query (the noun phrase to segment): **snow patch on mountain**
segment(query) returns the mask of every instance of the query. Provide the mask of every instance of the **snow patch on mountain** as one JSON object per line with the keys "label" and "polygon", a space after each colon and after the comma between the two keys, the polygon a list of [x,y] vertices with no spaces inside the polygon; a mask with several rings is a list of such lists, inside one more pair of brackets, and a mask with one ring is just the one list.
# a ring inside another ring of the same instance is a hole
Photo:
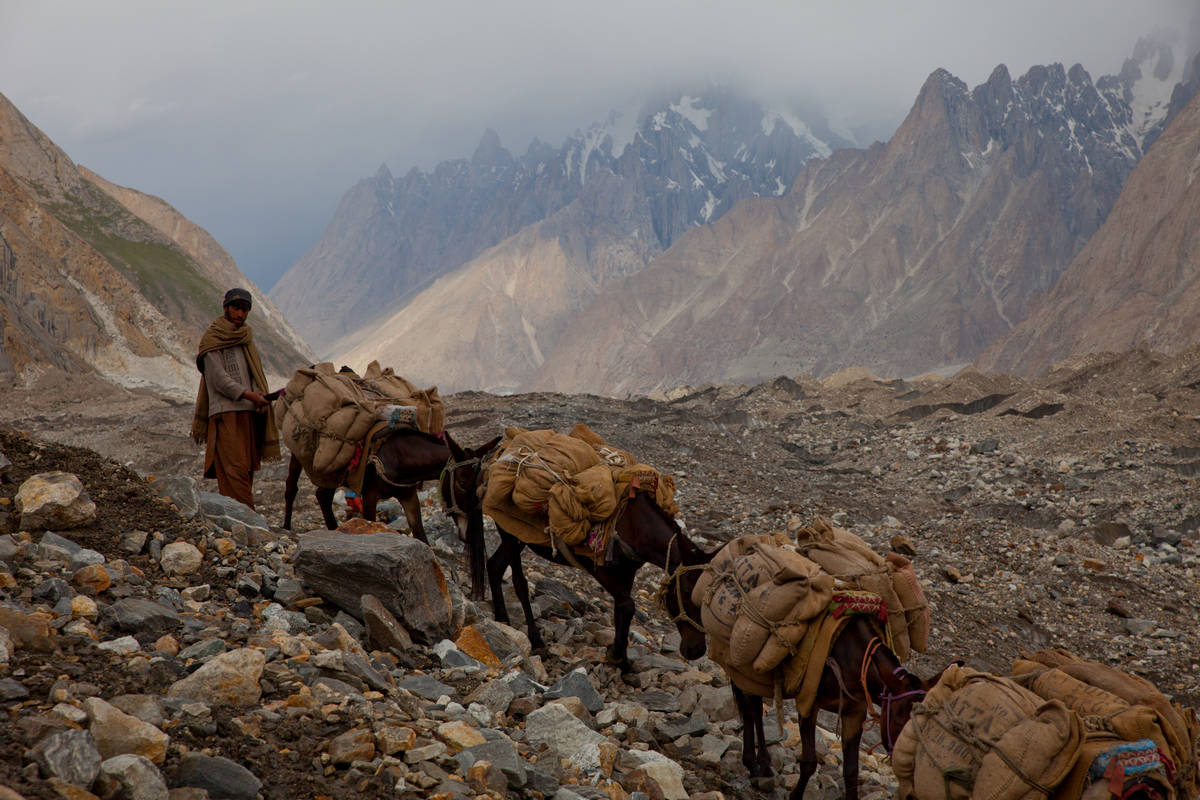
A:
{"label": "snow patch on mountain", "polygon": [[713,112],[713,109],[697,105],[703,100],[685,94],[678,103],[674,103],[669,106],[670,110],[674,112],[689,122],[699,131],[704,131],[708,129],[709,120]]}

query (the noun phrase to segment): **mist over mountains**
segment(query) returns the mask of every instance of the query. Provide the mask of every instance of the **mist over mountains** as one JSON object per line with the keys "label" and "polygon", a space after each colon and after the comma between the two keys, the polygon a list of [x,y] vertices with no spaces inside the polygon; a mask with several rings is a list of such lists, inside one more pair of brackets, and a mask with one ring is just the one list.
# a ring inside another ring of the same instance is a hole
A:
{"label": "mist over mountains", "polygon": [[714,88],[697,95],[682,94],[647,105],[638,115],[614,115],[567,139],[559,148],[534,139],[523,155],[513,156],[489,129],[470,159],[443,162],[428,174],[414,169],[396,179],[384,165],[374,177],[361,181],[345,195],[323,238],[272,288],[272,297],[319,351],[335,349],[334,342],[383,312],[390,312],[431,280],[524,229],[576,203],[589,208],[583,224],[596,228],[615,223],[636,244],[595,277],[633,273],[692,227],[712,222],[742,198],[784,194],[808,159],[852,143],[820,121],[809,123],[790,110],[772,110],[730,88]]}
{"label": "mist over mountains", "polygon": [[554,148],[535,141],[523,157],[513,157],[488,133],[470,161],[445,162],[428,175],[414,170],[398,181],[385,170],[350,190],[321,242],[272,289],[272,296],[324,355],[359,367],[375,357],[415,378],[455,389],[645,392],[685,383],[761,380],[779,374],[824,374],[859,364],[883,374],[911,374],[970,362],[1028,315],[1106,219],[1133,168],[1194,92],[1194,51],[1176,36],[1142,39],[1120,73],[1094,78],[1081,66],[1044,65],[1015,78],[1000,64],[985,83],[971,89],[944,69],[932,73],[894,137],[863,149],[821,121],[773,111],[729,89],[673,97],[643,110],[634,129],[610,119]]}
{"label": "mist over mountains", "polygon": [[1193,201],[1198,49],[1177,36],[1141,40],[1119,73],[1094,79],[1083,67],[1050,64],[1014,77],[1003,64],[973,89],[944,69],[930,74],[903,123],[886,143],[860,143],[813,111],[768,105],[728,86],[658,97],[634,114],[613,114],[555,146],[535,140],[517,156],[487,130],[472,156],[394,177],[386,166],[348,190],[322,241],[264,298],[216,241],[163,200],[113,183],[76,164],[4,99],[0,107],[0,324],[0,378],[12,386],[54,369],[185,396],[194,380],[190,351],[228,284],[251,284],[269,370],[283,376],[321,356],[359,367],[376,358],[416,382],[456,390],[646,393],[711,382],[755,382],[781,374],[826,375],[854,364],[884,375],[910,375],[969,363],[1028,374],[1067,354],[1148,343],[1170,349],[1187,346],[1196,302]]}

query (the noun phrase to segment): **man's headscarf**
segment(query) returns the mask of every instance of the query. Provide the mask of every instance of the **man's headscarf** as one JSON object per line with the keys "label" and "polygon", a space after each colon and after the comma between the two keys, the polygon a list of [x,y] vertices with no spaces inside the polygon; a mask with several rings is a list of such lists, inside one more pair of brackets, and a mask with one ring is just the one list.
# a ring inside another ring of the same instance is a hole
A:
{"label": "man's headscarf", "polygon": [[[235,346],[243,347],[251,374],[256,384],[265,395],[267,391],[267,383],[259,354],[253,340],[251,327],[245,324],[236,326],[222,315],[216,319],[201,338],[196,359],[197,368],[201,373],[201,377],[190,435],[198,443],[206,442],[209,419],[208,410],[208,393],[203,370],[203,358],[209,352]],[[255,426],[260,438],[259,451],[264,460],[280,459],[279,437],[272,404],[268,403],[265,413],[261,415],[263,423]]]}

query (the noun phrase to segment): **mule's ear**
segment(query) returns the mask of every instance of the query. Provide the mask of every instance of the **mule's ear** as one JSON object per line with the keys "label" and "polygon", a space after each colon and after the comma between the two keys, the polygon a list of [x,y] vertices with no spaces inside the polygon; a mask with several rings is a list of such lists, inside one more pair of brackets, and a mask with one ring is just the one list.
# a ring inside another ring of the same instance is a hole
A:
{"label": "mule's ear", "polygon": [[502,440],[504,436],[498,436],[481,447],[475,450],[475,454],[478,456],[482,456],[489,453],[497,447]]}
{"label": "mule's ear", "polygon": [[444,431],[444,435],[447,446],[450,451],[452,456],[455,461],[465,460],[467,455],[460,445],[455,441],[448,431]]}
{"label": "mule's ear", "polygon": [[948,665],[928,680],[922,680],[923,687],[928,691],[934,687],[939,681],[947,669],[953,666],[961,667],[966,665],[964,660],[957,660]]}

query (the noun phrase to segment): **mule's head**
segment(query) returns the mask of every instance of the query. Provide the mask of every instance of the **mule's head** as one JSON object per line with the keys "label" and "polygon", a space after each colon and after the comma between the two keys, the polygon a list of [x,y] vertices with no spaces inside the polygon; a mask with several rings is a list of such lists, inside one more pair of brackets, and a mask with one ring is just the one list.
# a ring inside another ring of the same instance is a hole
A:
{"label": "mule's head", "polygon": [[666,579],[662,588],[661,602],[664,610],[674,622],[680,635],[680,653],[685,659],[692,660],[702,657],[707,650],[707,638],[701,622],[701,612],[699,606],[693,602],[691,595],[699,576],[703,564],[698,564],[694,570],[684,567]]}
{"label": "mule's head", "polygon": [[480,448],[464,449],[446,431],[445,440],[451,455],[441,475],[439,486],[443,502],[448,514],[454,519],[459,537],[466,544],[472,586],[471,599],[478,601],[484,599],[486,559],[482,513],[482,502],[479,491],[483,475],[483,458],[498,445],[502,437],[497,437]]}
{"label": "mule's head", "polygon": [[479,491],[483,476],[483,458],[498,445],[502,437],[497,437],[480,448],[462,448],[447,431],[444,438],[451,455],[440,477],[439,488],[444,507],[457,524],[460,540],[467,541],[469,520],[475,516],[482,506]]}
{"label": "mule's head", "polygon": [[[934,687],[944,672],[945,668],[927,681],[905,670],[897,661],[895,665],[876,664],[885,687],[879,699],[881,709],[884,744],[890,755],[903,729],[911,718],[914,706],[923,701],[928,691]],[[955,663],[962,665],[961,661]]]}
{"label": "mule's head", "polygon": [[678,522],[645,496],[640,494],[667,525],[657,537],[642,535],[641,548],[654,548],[655,553],[641,552],[647,561],[661,564],[666,575],[657,593],[658,603],[675,625],[680,635],[680,652],[688,661],[702,657],[707,650],[707,637],[702,625],[700,607],[692,600],[692,592],[703,570],[712,558],[713,554],[705,552],[689,539]]}

